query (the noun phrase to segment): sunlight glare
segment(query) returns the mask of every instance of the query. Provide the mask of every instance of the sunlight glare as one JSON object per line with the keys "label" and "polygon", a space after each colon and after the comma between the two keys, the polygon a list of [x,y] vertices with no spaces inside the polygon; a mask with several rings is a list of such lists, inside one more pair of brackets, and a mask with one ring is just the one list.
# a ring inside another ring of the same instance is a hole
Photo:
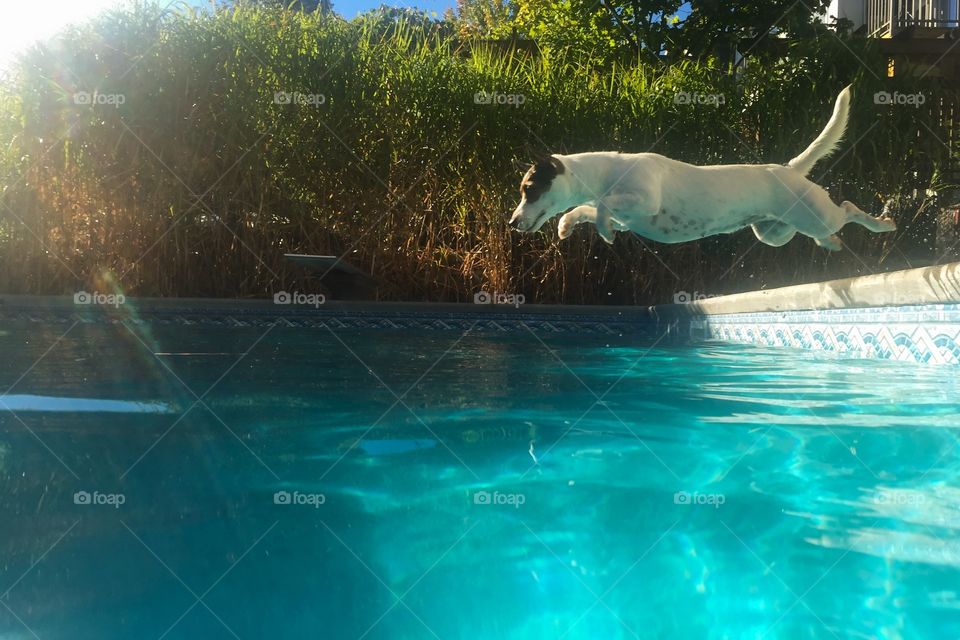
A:
{"label": "sunlight glare", "polygon": [[0,12],[0,65],[5,64],[17,53],[35,42],[52,36],[69,23],[80,22],[93,16],[104,9],[118,4],[118,0],[47,0],[43,2],[6,2]]}

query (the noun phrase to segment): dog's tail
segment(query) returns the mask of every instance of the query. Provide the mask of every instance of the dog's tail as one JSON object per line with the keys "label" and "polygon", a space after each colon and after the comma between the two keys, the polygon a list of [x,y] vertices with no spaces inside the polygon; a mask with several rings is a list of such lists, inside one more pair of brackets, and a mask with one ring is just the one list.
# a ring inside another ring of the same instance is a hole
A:
{"label": "dog's tail", "polygon": [[791,160],[787,166],[796,169],[804,175],[808,174],[819,160],[831,154],[837,147],[846,130],[852,88],[848,85],[839,95],[836,100],[832,116],[828,123],[820,134],[801,154]]}

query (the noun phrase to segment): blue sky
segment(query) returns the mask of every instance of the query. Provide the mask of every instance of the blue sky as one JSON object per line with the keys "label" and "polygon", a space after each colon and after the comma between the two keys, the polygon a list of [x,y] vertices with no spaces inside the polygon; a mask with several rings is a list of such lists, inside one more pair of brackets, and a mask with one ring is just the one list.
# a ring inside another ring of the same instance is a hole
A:
{"label": "blue sky", "polygon": [[[3,6],[0,21],[0,66],[9,59],[13,53],[26,47],[37,40],[51,36],[68,23],[81,21],[124,0],[45,0],[41,2],[22,2],[10,0],[3,0]],[[333,0],[335,10],[349,19],[359,13],[381,5],[381,0]],[[434,11],[441,15],[447,7],[453,6],[455,0],[387,0],[387,4],[399,6],[416,6],[427,11]],[[209,0],[186,0],[187,4],[200,7],[209,6]]]}

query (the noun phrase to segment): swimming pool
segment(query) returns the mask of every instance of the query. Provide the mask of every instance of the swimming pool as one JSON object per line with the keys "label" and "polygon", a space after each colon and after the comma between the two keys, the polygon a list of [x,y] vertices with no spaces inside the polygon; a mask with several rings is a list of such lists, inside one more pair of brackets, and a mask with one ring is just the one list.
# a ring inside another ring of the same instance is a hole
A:
{"label": "swimming pool", "polygon": [[291,322],[194,324],[136,321],[114,322],[5,320],[0,326],[0,392],[0,527],[0,639],[117,638],[943,638],[960,636],[960,487],[956,431],[960,396],[954,370],[747,345],[675,343],[658,334],[491,331],[488,325],[430,329],[297,326]]}

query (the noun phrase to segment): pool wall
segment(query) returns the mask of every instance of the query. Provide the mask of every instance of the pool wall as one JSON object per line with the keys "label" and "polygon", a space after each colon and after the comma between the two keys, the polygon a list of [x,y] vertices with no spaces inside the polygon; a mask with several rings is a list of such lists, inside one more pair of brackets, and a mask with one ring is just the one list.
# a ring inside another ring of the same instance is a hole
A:
{"label": "pool wall", "polygon": [[145,322],[170,325],[267,326],[278,322],[283,326],[339,330],[438,330],[500,332],[513,332],[627,335],[688,341],[690,336],[688,318],[658,319],[650,308],[613,306],[507,305],[447,303],[327,302],[319,306],[278,304],[265,300],[127,298],[121,305],[77,305],[67,296],[0,296],[0,319],[47,323],[94,323]]}
{"label": "pool wall", "polygon": [[669,305],[653,309],[663,317],[687,317],[692,340],[710,340],[818,350],[869,358],[876,358],[932,364],[960,364],[960,262],[943,265],[713,298],[686,305]]}
{"label": "pool wall", "polygon": [[888,359],[930,364],[960,365],[960,262],[946,265],[724,296],[683,304],[660,305],[652,307],[402,303],[329,302],[316,306],[273,303],[268,300],[175,299],[130,298],[117,305],[77,304],[71,296],[0,296],[0,319],[45,323],[153,323],[183,325],[256,326],[282,325],[333,330],[438,330],[500,332],[528,332],[532,334],[597,334],[638,336],[659,344],[717,341],[825,351],[855,357]]}
{"label": "pool wall", "polygon": [[711,340],[830,351],[864,357],[937,364],[960,364],[960,305],[928,305],[880,308],[819,310],[766,313],[722,314],[691,320],[691,337],[696,340]]}

